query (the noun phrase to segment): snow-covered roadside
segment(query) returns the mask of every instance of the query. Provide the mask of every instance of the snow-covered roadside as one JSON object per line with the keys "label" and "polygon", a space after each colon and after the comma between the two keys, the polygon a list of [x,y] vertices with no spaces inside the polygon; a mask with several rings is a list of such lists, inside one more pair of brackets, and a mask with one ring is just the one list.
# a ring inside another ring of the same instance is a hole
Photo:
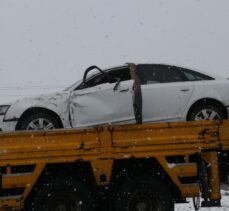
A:
{"label": "snow-covered roadside", "polygon": [[[218,208],[201,208],[200,211],[228,211],[229,209],[229,185],[227,186],[223,186],[221,193],[222,193],[222,207]],[[189,199],[190,203],[184,204],[177,204],[175,210],[176,211],[194,211],[193,205],[192,203],[192,199]]]}

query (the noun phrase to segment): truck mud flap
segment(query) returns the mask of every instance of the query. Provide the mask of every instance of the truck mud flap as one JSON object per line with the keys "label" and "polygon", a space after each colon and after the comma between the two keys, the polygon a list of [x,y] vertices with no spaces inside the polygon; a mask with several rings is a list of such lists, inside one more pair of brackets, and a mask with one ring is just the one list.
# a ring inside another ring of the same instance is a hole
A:
{"label": "truck mud flap", "polygon": [[2,174],[0,172],[0,196],[2,192]]}

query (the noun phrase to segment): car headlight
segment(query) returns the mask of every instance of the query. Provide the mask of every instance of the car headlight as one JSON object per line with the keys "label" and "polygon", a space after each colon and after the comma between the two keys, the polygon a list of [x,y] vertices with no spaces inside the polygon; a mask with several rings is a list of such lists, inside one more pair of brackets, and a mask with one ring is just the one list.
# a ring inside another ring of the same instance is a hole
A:
{"label": "car headlight", "polygon": [[10,106],[11,105],[0,105],[0,115],[5,115]]}

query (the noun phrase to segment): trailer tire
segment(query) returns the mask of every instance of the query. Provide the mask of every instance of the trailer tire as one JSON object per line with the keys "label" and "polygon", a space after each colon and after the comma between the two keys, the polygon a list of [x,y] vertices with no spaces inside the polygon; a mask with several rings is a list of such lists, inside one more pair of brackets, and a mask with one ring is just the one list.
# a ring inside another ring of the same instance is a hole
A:
{"label": "trailer tire", "polygon": [[137,210],[168,211],[174,211],[174,203],[169,190],[160,179],[155,178],[150,176],[140,176],[133,179],[122,186],[117,193],[114,200],[115,200],[114,204],[115,208],[114,211],[133,211]]}
{"label": "trailer tire", "polygon": [[94,201],[91,193],[85,185],[76,181],[69,179],[60,179],[55,181],[49,182],[43,184],[35,190],[35,194],[34,195],[26,207],[26,211],[58,211],[56,210],[67,211],[94,211]]}

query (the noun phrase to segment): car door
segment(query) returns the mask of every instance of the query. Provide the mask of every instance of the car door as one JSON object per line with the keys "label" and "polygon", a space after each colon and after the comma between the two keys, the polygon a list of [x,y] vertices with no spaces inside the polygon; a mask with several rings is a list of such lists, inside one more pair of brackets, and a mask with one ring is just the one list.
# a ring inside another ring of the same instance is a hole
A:
{"label": "car door", "polygon": [[143,122],[166,121],[175,121],[184,120],[184,112],[192,95],[194,86],[191,82],[184,82],[182,75],[179,71],[172,67],[165,65],[139,65],[139,75],[141,83],[142,99],[143,103],[142,110],[142,116]]}
{"label": "car door", "polygon": [[[84,127],[96,125],[107,124],[111,124],[119,122],[134,122],[133,97],[133,80],[124,78],[122,78],[118,84],[116,81],[111,83],[107,82],[106,80],[101,83],[91,83],[92,85],[83,89],[73,91],[70,98],[70,113],[72,125],[74,127]],[[99,80],[99,77],[104,77],[101,75],[91,80]]]}

